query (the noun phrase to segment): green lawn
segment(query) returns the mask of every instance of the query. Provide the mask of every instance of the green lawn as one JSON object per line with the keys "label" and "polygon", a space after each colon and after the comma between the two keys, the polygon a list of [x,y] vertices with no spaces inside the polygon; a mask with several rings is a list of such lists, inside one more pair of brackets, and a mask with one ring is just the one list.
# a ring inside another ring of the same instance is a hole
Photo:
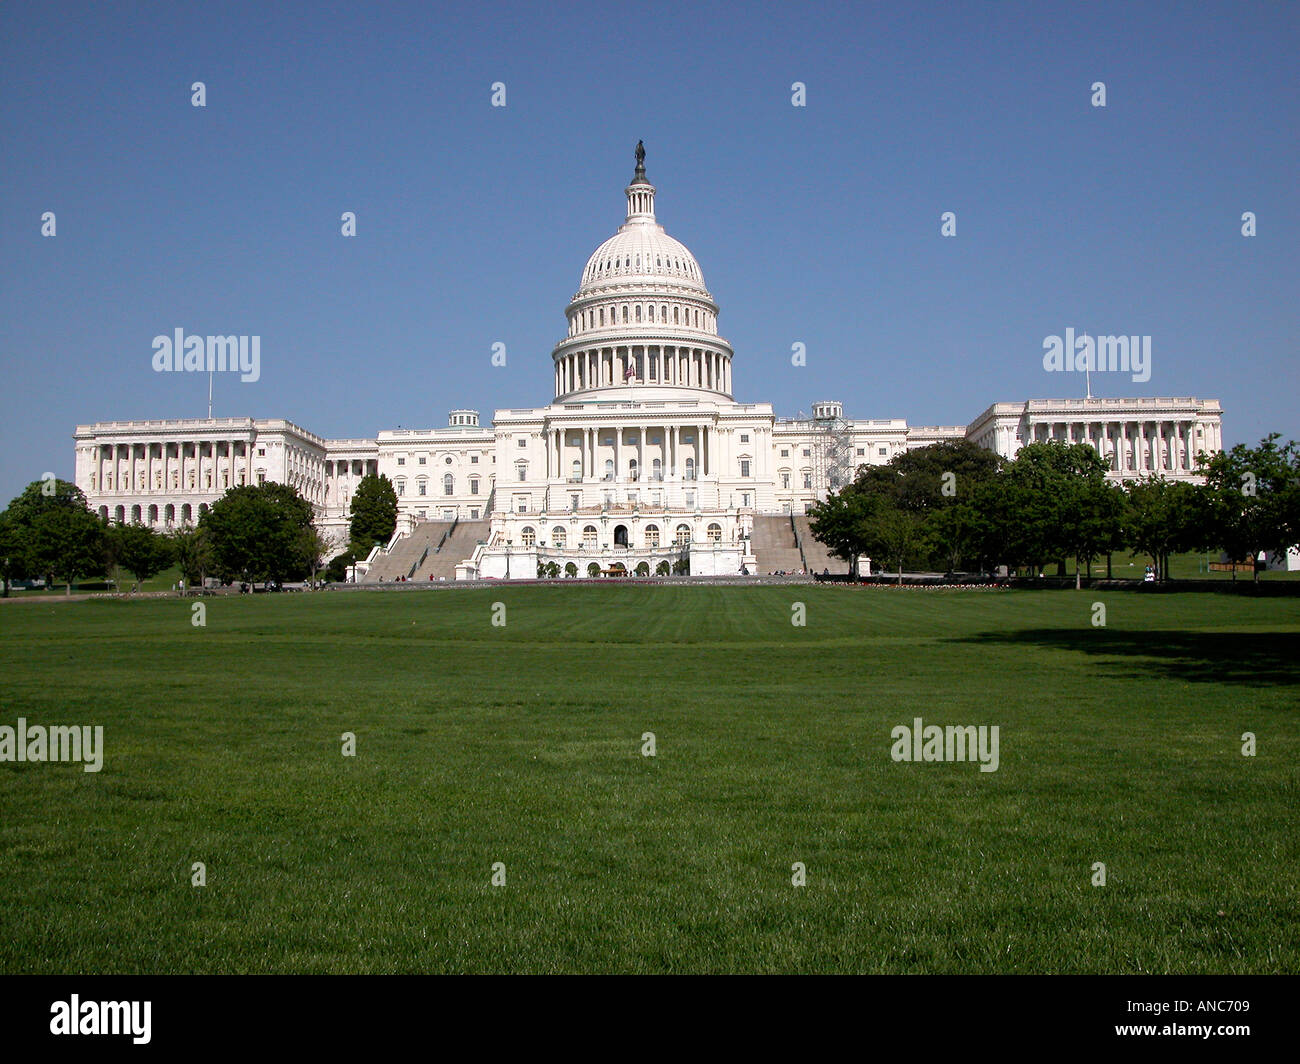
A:
{"label": "green lawn", "polygon": [[[107,757],[98,775],[69,764],[0,763],[0,972],[488,971],[1265,972],[1300,971],[1300,601],[1196,594],[926,591],[824,587],[655,587],[619,585],[226,597],[205,600],[207,627],[191,625],[191,600],[16,602],[0,606],[6,724],[103,724]],[[918,716],[928,723],[999,725],[1001,765],[893,763],[889,730]],[[357,733],[357,757],[340,756],[342,732]],[[190,886],[193,861],[206,862],[207,887]],[[791,626],[791,602],[806,603],[807,627]],[[1258,756],[1241,756],[1242,732],[1257,734]],[[806,864],[807,887],[791,887],[791,863]],[[644,731],[656,733],[657,757],[640,756]],[[1107,605],[1107,627],[1091,626],[1093,601]],[[505,628],[490,625],[494,600],[507,604]],[[1106,863],[1107,886],[1090,885],[1093,862]],[[491,886],[493,862],[506,864],[506,886]]]}

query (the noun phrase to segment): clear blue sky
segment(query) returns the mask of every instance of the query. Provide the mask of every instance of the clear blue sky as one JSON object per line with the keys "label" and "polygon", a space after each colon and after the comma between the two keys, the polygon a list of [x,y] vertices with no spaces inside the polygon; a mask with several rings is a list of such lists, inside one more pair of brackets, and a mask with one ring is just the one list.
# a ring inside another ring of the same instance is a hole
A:
{"label": "clear blue sky", "polygon": [[[821,398],[842,398],[850,417],[904,417],[912,424],[965,424],[993,401],[1083,395],[1082,378],[1043,372],[1042,338],[1067,329],[1153,336],[1151,380],[1093,375],[1097,395],[1191,395],[1222,399],[1226,442],[1253,442],[1271,429],[1299,439],[1299,4],[645,4],[155,4],[8,2],[0,6],[0,357],[3,367],[0,504],[47,469],[72,479],[74,425],[95,420],[203,416],[206,376],[152,372],[152,337],[173,331],[261,335],[263,372],[258,383],[217,382],[217,416],[286,417],[325,437],[372,436],[382,428],[444,426],[448,409],[545,405],[552,393],[550,354],[588,254],[621,223],[635,140],[644,138],[661,223],[696,253],[735,351],[735,395],[792,415]],[[939,237],[940,212],[957,212],[958,237]],[[358,212],[358,237],[339,235],[344,210]],[[1108,107],[1090,107],[1090,84],[1106,82]],[[190,84],[206,82],[207,108],[191,107]],[[807,108],[791,107],[793,81],[807,83]],[[1256,212],[1258,236],[1242,237],[1240,215]],[[506,83],[507,107],[489,106],[494,81]],[[57,214],[57,237],[39,235],[45,210]],[[490,366],[492,343],[507,344],[507,367]],[[789,365],[793,342],[807,345],[808,366]]]}

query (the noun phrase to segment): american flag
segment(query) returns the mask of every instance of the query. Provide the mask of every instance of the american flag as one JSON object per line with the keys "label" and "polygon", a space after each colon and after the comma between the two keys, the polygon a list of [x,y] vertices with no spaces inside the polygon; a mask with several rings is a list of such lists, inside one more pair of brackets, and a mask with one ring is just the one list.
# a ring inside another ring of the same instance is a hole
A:
{"label": "american flag", "polygon": [[625,380],[635,378],[636,374],[636,369],[635,365],[629,365],[626,370],[625,375]]}

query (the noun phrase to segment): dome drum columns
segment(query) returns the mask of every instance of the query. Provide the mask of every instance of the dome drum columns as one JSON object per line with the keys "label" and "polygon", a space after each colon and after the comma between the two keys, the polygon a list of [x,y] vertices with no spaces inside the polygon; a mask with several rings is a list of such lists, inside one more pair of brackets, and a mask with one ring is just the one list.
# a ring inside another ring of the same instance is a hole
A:
{"label": "dome drum columns", "polygon": [[652,385],[713,391],[729,397],[731,390],[731,353],[697,345],[664,343],[660,344],[620,344],[559,352],[555,356],[555,396],[557,400],[581,391],[624,388],[633,385]]}

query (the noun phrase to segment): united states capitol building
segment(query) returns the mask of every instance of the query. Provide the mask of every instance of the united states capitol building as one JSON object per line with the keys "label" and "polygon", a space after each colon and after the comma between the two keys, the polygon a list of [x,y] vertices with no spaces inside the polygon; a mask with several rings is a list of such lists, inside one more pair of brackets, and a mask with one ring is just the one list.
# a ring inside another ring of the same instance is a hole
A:
{"label": "united states capitol building", "polygon": [[884,464],[903,451],[962,437],[1009,458],[1025,443],[1049,439],[1092,444],[1109,462],[1115,479],[1158,473],[1174,479],[1193,479],[1197,452],[1221,449],[1220,403],[1192,398],[1056,399],[993,403],[966,426],[909,426],[905,420],[848,418],[838,401],[814,401],[809,417],[777,418],[771,403],[741,403],[733,398],[733,349],[719,331],[719,310],[693,254],[658,223],[640,144],[624,222],[588,259],[567,310],[568,333],[553,349],[554,397],[545,407],[496,410],[489,426],[472,410],[452,410],[445,428],[381,430],[375,438],[327,440],[283,419],[213,419],[101,422],[76,428],[76,480],[91,508],[107,519],[166,528],[192,523],[230,487],[268,482],[289,484],[314,506],[320,526],[341,551],[346,543],[351,493],[365,474],[386,474],[397,490],[400,520],[393,541],[356,565],[358,581],[534,578],[540,570],[580,576],[626,572],[717,574],[845,567],[809,535],[806,507],[850,481],[861,464]]}

